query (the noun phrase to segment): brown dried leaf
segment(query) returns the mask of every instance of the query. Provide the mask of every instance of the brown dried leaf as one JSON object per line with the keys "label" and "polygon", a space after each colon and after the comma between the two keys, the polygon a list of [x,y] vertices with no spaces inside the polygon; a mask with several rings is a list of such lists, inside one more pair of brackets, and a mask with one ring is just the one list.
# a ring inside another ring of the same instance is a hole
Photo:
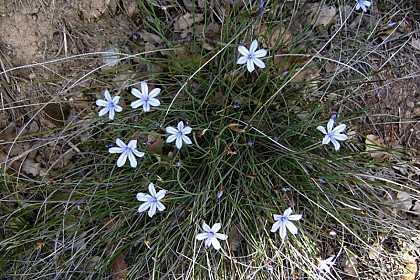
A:
{"label": "brown dried leaf", "polygon": [[147,150],[150,152],[157,154],[162,155],[162,149],[164,145],[164,141],[163,141],[161,136],[159,135],[151,135],[149,134],[147,138],[147,142],[150,144],[147,146]]}
{"label": "brown dried leaf", "polygon": [[366,143],[366,151],[375,151],[371,153],[370,152],[370,156],[373,158],[380,159],[385,159],[389,157],[390,156],[386,153],[381,151],[377,152],[376,151],[381,150],[385,147],[384,144],[384,140],[378,136],[371,134],[370,134],[366,136],[365,145]]}
{"label": "brown dried leaf", "polygon": [[205,129],[200,131],[195,132],[195,135],[198,137],[200,137],[204,135],[208,130],[209,129]]}
{"label": "brown dried leaf", "polygon": [[143,39],[145,43],[146,42],[152,44],[161,44],[162,42],[162,38],[159,36],[155,34],[148,32],[145,30],[141,30],[139,33],[139,37]]}
{"label": "brown dried leaf", "polygon": [[221,30],[221,26],[218,23],[212,22],[206,27],[205,34],[206,38],[208,38],[212,40],[216,40],[220,39]]}
{"label": "brown dried leaf", "polygon": [[41,176],[46,175],[45,170],[42,170],[41,166],[39,162],[35,162],[34,160],[30,158],[26,158],[22,165],[22,169],[27,175],[31,174],[34,176],[40,175]]}
{"label": "brown dried leaf", "polygon": [[274,47],[286,42],[291,38],[293,34],[290,31],[290,29],[287,29],[283,26],[268,30],[268,29],[267,25],[262,25],[259,31],[259,34],[264,34],[264,35],[267,39],[263,45],[265,47],[274,48]]}
{"label": "brown dried leaf", "polygon": [[190,27],[195,23],[199,23],[203,18],[203,14],[198,13],[190,14],[192,13],[188,13],[186,14],[181,16],[175,21],[174,26],[174,30],[179,32],[180,31],[184,31]]}
{"label": "brown dried leaf", "polygon": [[230,233],[229,234],[229,238],[232,251],[237,251],[240,245],[240,242],[245,239],[244,238],[240,232],[237,224],[233,224],[231,227]]}
{"label": "brown dried leaf", "polygon": [[125,263],[125,258],[123,254],[122,253],[118,253],[115,258],[111,265],[111,273],[114,279],[117,280],[123,280],[127,279],[127,272],[128,266],[126,262]]}
{"label": "brown dried leaf", "polygon": [[240,128],[241,125],[237,123],[232,123],[227,126],[232,130],[232,131],[241,133],[246,132],[246,130],[242,128]]}
{"label": "brown dried leaf", "polygon": [[413,37],[411,41],[411,46],[416,49],[419,50],[420,50],[420,39],[415,38]]}
{"label": "brown dried leaf", "polygon": [[401,280],[414,280],[416,276],[417,270],[417,263],[415,258],[413,257],[411,257],[408,261],[404,269],[404,273],[401,277]]}
{"label": "brown dried leaf", "polygon": [[312,17],[311,24],[315,26],[315,27],[327,25],[333,21],[337,13],[337,8],[333,6],[327,7],[328,6],[323,6],[318,10],[314,10],[312,13]]}
{"label": "brown dried leaf", "polygon": [[393,204],[398,208],[403,209],[408,211],[412,206],[412,198],[410,194],[406,192],[402,191],[398,191],[397,195],[396,196],[396,204]]}
{"label": "brown dried leaf", "polygon": [[349,276],[353,277],[357,277],[358,275],[356,268],[358,262],[356,258],[357,257],[351,256],[350,259],[347,255],[343,264],[343,271]]}

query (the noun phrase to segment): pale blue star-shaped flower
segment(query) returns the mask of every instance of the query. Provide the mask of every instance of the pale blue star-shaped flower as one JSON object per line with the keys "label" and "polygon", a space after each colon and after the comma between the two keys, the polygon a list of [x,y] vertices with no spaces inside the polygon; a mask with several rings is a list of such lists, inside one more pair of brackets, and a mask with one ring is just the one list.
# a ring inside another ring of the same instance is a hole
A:
{"label": "pale blue star-shaped flower", "polygon": [[130,164],[134,169],[137,165],[137,161],[135,157],[135,156],[139,157],[143,157],[145,155],[143,152],[139,152],[136,148],[137,148],[137,140],[132,140],[126,145],[122,140],[118,139],[117,138],[116,143],[118,147],[115,147],[109,148],[109,153],[113,154],[114,153],[121,153],[117,161],[117,165],[118,167],[122,167],[126,162],[127,158],[129,159],[130,163]]}
{"label": "pale blue star-shaped flower", "polygon": [[227,235],[220,233],[217,232],[221,229],[221,224],[219,223],[214,224],[210,229],[210,226],[203,222],[203,230],[206,232],[197,234],[196,239],[199,240],[204,240],[205,238],[205,247],[208,248],[212,245],[218,251],[221,247],[220,243],[218,239],[222,240],[226,240],[228,237]]}
{"label": "pale blue star-shaped flower", "polygon": [[150,183],[148,187],[149,193],[151,194],[139,193],[136,196],[136,197],[138,201],[143,201],[144,203],[139,206],[138,211],[140,213],[145,212],[143,211],[149,210],[148,212],[148,216],[151,217],[156,213],[156,210],[159,210],[161,212],[165,210],[166,209],[162,202],[161,201],[164,197],[166,193],[166,190],[160,190],[157,194],[153,183]]}
{"label": "pale blue star-shaped flower", "polygon": [[140,99],[135,101],[131,102],[131,107],[135,109],[141,106],[143,106],[143,111],[145,112],[149,112],[151,108],[151,106],[158,106],[160,105],[160,101],[156,98],[155,97],[159,94],[161,90],[160,88],[156,88],[154,89],[149,93],[148,87],[146,83],[147,82],[142,81],[141,84],[141,91],[135,88],[132,88],[131,93],[138,98]]}
{"label": "pale blue star-shaped flower", "polygon": [[361,8],[366,14],[367,10],[367,7],[370,7],[371,6],[371,2],[370,1],[362,0],[356,0],[357,2],[355,9],[355,10],[359,10]]}
{"label": "pale blue star-shaped flower", "polygon": [[287,234],[286,229],[287,228],[292,234],[296,235],[298,231],[297,227],[290,221],[296,221],[301,219],[302,215],[301,214],[297,215],[289,215],[292,213],[292,209],[289,207],[284,213],[283,215],[279,215],[273,214],[274,218],[276,221],[273,225],[271,229],[271,232],[276,232],[278,229],[280,233],[280,237],[284,240],[285,239]]}
{"label": "pale blue star-shaped flower", "polygon": [[333,265],[335,265],[335,259],[334,261],[335,256],[334,255],[324,260],[319,260],[318,258],[318,263],[317,267],[318,271],[318,280],[324,280],[326,275],[330,273],[330,270]]}
{"label": "pale blue star-shaped flower", "polygon": [[239,46],[238,51],[243,55],[238,59],[237,64],[247,64],[247,68],[249,72],[253,72],[255,68],[254,64],[260,68],[265,68],[265,64],[260,58],[266,56],[267,52],[265,49],[261,49],[257,51],[258,46],[258,42],[259,41],[255,40],[251,43],[250,49],[249,50],[243,46]]}
{"label": "pale blue star-shaped flower", "polygon": [[108,90],[105,90],[104,94],[105,96],[105,100],[101,99],[96,100],[96,105],[103,107],[99,112],[99,116],[102,116],[109,112],[109,119],[113,120],[115,115],[115,112],[120,112],[122,111],[122,107],[118,105],[119,99],[120,101],[120,96],[116,96],[112,99],[110,94]]}
{"label": "pale blue star-shaped flower", "polygon": [[348,137],[344,134],[340,134],[346,129],[346,125],[345,124],[341,124],[336,127],[333,130],[334,123],[334,119],[330,119],[327,124],[327,129],[323,128],[325,127],[319,126],[318,125],[317,130],[321,131],[325,136],[322,141],[322,144],[326,145],[327,144],[331,142],[332,142],[334,146],[336,151],[338,151],[340,147],[340,145],[338,141],[344,141],[348,139]]}
{"label": "pale blue star-shaped flower", "polygon": [[184,126],[184,125],[183,121],[180,121],[177,126],[177,128],[171,127],[167,127],[165,131],[173,135],[169,135],[166,141],[168,143],[170,143],[176,140],[176,148],[181,149],[183,142],[186,144],[192,144],[191,140],[190,139],[186,134],[190,134],[192,132],[192,128],[188,126]]}

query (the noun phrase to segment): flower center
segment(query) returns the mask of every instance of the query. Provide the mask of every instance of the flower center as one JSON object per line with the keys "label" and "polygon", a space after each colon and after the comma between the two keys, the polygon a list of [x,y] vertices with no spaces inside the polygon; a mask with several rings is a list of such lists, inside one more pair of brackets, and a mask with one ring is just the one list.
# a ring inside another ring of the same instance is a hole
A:
{"label": "flower center", "polygon": [[123,153],[127,154],[127,155],[131,153],[132,153],[132,149],[129,147],[127,146],[123,148]]}
{"label": "flower center", "polygon": [[248,60],[253,60],[254,58],[254,54],[250,53],[249,55],[248,53],[248,57],[247,55]]}
{"label": "flower center", "polygon": [[179,138],[182,138],[183,135],[182,131],[178,131],[176,135],[178,139]]}

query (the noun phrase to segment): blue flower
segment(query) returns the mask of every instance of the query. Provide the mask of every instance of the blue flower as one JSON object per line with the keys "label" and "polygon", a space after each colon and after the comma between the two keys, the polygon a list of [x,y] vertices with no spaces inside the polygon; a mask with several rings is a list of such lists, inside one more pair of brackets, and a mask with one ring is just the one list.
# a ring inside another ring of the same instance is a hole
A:
{"label": "blue flower", "polygon": [[149,112],[152,105],[153,106],[158,106],[160,105],[160,101],[156,98],[155,97],[159,94],[161,90],[160,88],[156,88],[154,89],[149,93],[148,87],[146,83],[147,82],[142,81],[141,84],[141,91],[135,88],[132,88],[131,93],[138,98],[140,99],[131,103],[131,107],[135,109],[141,106],[143,106],[143,111],[145,112]]}
{"label": "blue flower", "polygon": [[319,126],[317,128],[318,130],[325,134],[325,136],[322,141],[322,144],[326,145],[327,144],[331,142],[332,142],[334,146],[336,151],[339,150],[340,146],[339,142],[336,140],[343,141],[348,139],[348,138],[345,134],[341,134],[346,128],[346,124],[341,124],[336,127],[333,130],[334,123],[334,119],[331,118],[328,122],[327,125],[327,129],[323,128],[325,127]]}
{"label": "blue flower", "polygon": [[117,161],[117,165],[118,167],[122,167],[126,162],[127,158],[129,159],[130,163],[130,164],[134,169],[137,165],[137,161],[135,157],[135,156],[139,157],[143,157],[145,153],[137,151],[137,140],[132,140],[126,145],[122,140],[118,139],[117,138],[116,143],[118,147],[112,147],[108,149],[109,153],[121,153]]}
{"label": "blue flower", "polygon": [[367,10],[367,7],[370,7],[371,6],[371,2],[370,1],[362,0],[357,0],[357,4],[356,5],[355,10],[359,10],[361,7],[362,9],[366,14]]}
{"label": "blue flower", "polygon": [[278,229],[280,233],[280,237],[284,240],[287,234],[286,227],[292,234],[296,235],[298,231],[297,227],[290,221],[294,221],[299,220],[303,217],[302,216],[301,214],[297,215],[290,215],[292,212],[291,208],[288,208],[284,213],[283,215],[273,215],[276,221],[273,225],[271,229],[271,232],[276,232]]}
{"label": "blue flower", "polygon": [[250,48],[249,50],[243,46],[239,46],[238,51],[243,55],[238,59],[237,64],[247,64],[247,68],[249,72],[253,72],[255,68],[254,64],[258,66],[260,68],[265,68],[265,64],[260,58],[266,56],[267,52],[265,49],[261,49],[257,51],[258,44],[257,40],[254,40],[251,44]]}
{"label": "blue flower", "polygon": [[199,233],[196,237],[197,240],[202,240],[206,239],[205,243],[205,247],[208,248],[212,245],[218,251],[221,247],[220,243],[218,239],[222,240],[226,240],[228,237],[227,235],[219,233],[217,233],[220,229],[222,224],[218,223],[215,224],[210,228],[204,221],[202,226],[205,233]]}
{"label": "blue flower", "polygon": [[160,190],[157,194],[153,183],[150,183],[148,187],[150,194],[140,193],[137,194],[136,197],[138,201],[144,201],[144,203],[138,208],[138,212],[141,213],[149,209],[148,213],[149,217],[154,217],[152,216],[156,213],[156,209],[160,211],[164,211],[165,210],[165,206],[163,204],[160,200],[163,199],[166,193],[166,190]]}
{"label": "blue flower", "polygon": [[167,140],[165,142],[170,143],[176,140],[176,148],[181,149],[183,142],[186,144],[192,144],[191,140],[190,139],[186,134],[190,134],[192,132],[192,128],[188,126],[184,126],[184,124],[182,121],[178,123],[177,128],[171,127],[167,127],[166,130],[169,133],[173,135],[168,136]]}
{"label": "blue flower", "polygon": [[116,96],[112,99],[110,94],[108,90],[105,90],[104,94],[105,96],[105,100],[101,99],[96,100],[96,105],[104,107],[99,112],[99,116],[102,116],[109,112],[109,119],[113,120],[115,115],[115,112],[119,112],[123,111],[121,106],[117,105],[120,99],[120,96]]}

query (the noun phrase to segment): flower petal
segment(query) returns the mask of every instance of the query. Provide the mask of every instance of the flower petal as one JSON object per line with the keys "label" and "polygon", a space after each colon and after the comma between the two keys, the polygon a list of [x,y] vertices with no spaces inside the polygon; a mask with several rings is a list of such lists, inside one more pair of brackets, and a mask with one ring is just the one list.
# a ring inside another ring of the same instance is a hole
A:
{"label": "flower petal", "polygon": [[296,235],[298,231],[297,227],[291,222],[289,221],[288,220],[285,224],[287,228],[292,234]]}
{"label": "flower petal", "polygon": [[150,206],[148,213],[149,217],[153,217],[154,214],[155,216],[156,210],[156,203],[151,203]]}
{"label": "flower petal", "polygon": [[284,216],[280,215],[273,214],[273,216],[276,221],[280,220],[280,219]]}
{"label": "flower petal", "polygon": [[182,139],[185,143],[186,144],[192,144],[192,142],[190,138],[188,136],[184,135],[183,134]]}
{"label": "flower petal", "polygon": [[142,98],[143,96],[143,95],[138,89],[134,88],[133,89],[132,87],[131,92],[134,96],[138,98]]}
{"label": "flower petal", "polygon": [[108,101],[112,101],[112,99],[108,90],[105,90],[104,93],[105,99]]}
{"label": "flower petal", "polygon": [[149,98],[149,102],[148,102],[150,106],[159,106],[161,104],[159,100],[156,98]]}
{"label": "flower petal", "polygon": [[226,234],[216,233],[215,234],[216,238],[220,239],[221,240],[226,240],[228,237]]}
{"label": "flower petal", "polygon": [[258,42],[259,41],[255,40],[251,43],[249,50],[250,53],[255,53],[255,52],[258,47]]}
{"label": "flower petal", "polygon": [[294,215],[290,215],[288,218],[288,220],[300,220],[302,218],[302,214],[296,214]]}
{"label": "flower petal", "polygon": [[190,134],[192,132],[192,128],[188,126],[185,126],[182,131],[183,134]]}
{"label": "flower petal", "polygon": [[152,198],[149,194],[143,193],[137,193],[136,198],[139,201],[149,201],[150,198]]}
{"label": "flower petal", "polygon": [[212,227],[211,229],[213,233],[215,233],[219,231],[221,227],[221,224],[219,223],[215,223]]}
{"label": "flower petal", "polygon": [[156,197],[156,192],[155,187],[153,183],[149,183],[148,187],[149,193],[150,193],[152,197]]}
{"label": "flower petal", "polygon": [[248,59],[246,56],[242,56],[238,58],[240,59],[237,60],[237,64],[241,64],[240,65],[247,63]]}
{"label": "flower petal", "polygon": [[159,190],[161,191],[157,192],[156,196],[155,196],[157,200],[160,200],[165,197],[166,193],[166,190]]}
{"label": "flower petal", "polygon": [[138,209],[138,212],[141,213],[149,209],[149,208],[151,204],[150,202],[146,202],[142,204],[141,204]]}
{"label": "flower petal", "polygon": [[208,248],[212,245],[211,244],[212,238],[207,238],[205,242],[205,247]]}
{"label": "flower petal", "polygon": [[324,134],[328,134],[327,133],[324,127],[322,126],[318,126],[316,129],[320,131]]}
{"label": "flower petal", "polygon": [[260,68],[265,68],[265,64],[262,60],[258,58],[254,58],[253,61],[253,63],[259,67]]}
{"label": "flower petal", "polygon": [[134,168],[137,166],[137,161],[134,155],[132,155],[134,154],[130,152],[129,154],[128,152],[128,158],[130,162],[131,167]]}
{"label": "flower petal", "polygon": [[282,221],[280,220],[276,222],[275,222],[272,227],[270,231],[272,232],[276,232],[281,226],[282,225]]}
{"label": "flower petal", "polygon": [[333,138],[331,138],[331,142],[332,142],[334,146],[336,151],[338,151],[340,149],[340,145],[338,141]]}
{"label": "flower petal", "polygon": [[286,229],[286,227],[284,223],[282,223],[280,227],[280,232],[279,230],[280,236],[283,240],[285,239],[287,234]]}
{"label": "flower petal", "polygon": [[99,106],[105,107],[109,105],[107,104],[110,103],[106,101],[101,99],[97,99],[99,100],[96,100],[96,105]]}
{"label": "flower petal", "polygon": [[178,130],[176,128],[172,127],[167,127],[166,130],[167,133],[173,134],[177,134],[178,132]]}
{"label": "flower petal", "polygon": [[130,106],[134,109],[135,109],[143,105],[144,101],[140,99],[139,100],[133,101]]}
{"label": "flower petal", "polygon": [[211,243],[216,250],[219,250],[221,247],[220,243],[216,237],[212,237],[211,239]]}
{"label": "flower petal", "polygon": [[157,208],[160,212],[161,210],[161,212],[165,210],[166,208],[163,204],[162,202],[158,201],[156,202]]}
{"label": "flower petal", "polygon": [[325,135],[322,141],[322,144],[326,145],[327,144],[331,141],[331,139],[329,135]]}
{"label": "flower petal", "polygon": [[108,149],[109,153],[113,154],[116,153],[122,153],[123,151],[123,149],[119,147],[113,147]]}
{"label": "flower petal", "polygon": [[181,131],[182,132],[184,128],[184,124],[183,121],[180,121],[177,126],[178,131]]}
{"label": "flower petal", "polygon": [[341,141],[344,141],[348,139],[348,137],[344,134],[335,134],[334,137],[334,139]]}
{"label": "flower petal", "polygon": [[109,112],[109,119],[113,120],[115,116],[115,110],[114,109],[110,109]]}
{"label": "flower petal", "polygon": [[145,112],[149,112],[150,110],[150,106],[149,102],[144,102],[143,107],[143,111]]}
{"label": "flower petal", "polygon": [[345,124],[341,124],[339,125],[332,130],[333,133],[339,133],[343,132],[346,128],[346,125]]}
{"label": "flower petal", "polygon": [[112,98],[112,103],[115,105],[119,103],[120,97],[121,96],[114,96],[113,100]]}
{"label": "flower petal", "polygon": [[137,140],[130,140],[128,144],[127,143],[127,147],[131,149],[131,150],[136,149],[137,145]]}
{"label": "flower petal", "polygon": [[146,82],[142,81],[141,84],[141,91],[143,95],[148,95],[148,87]]}
{"label": "flower petal", "polygon": [[261,49],[255,52],[254,53],[254,57],[258,57],[257,58],[263,57],[267,55],[267,50],[263,49]]}
{"label": "flower petal", "polygon": [[104,115],[110,111],[109,107],[104,107],[106,108],[102,108],[99,112],[98,114],[100,117]]}
{"label": "flower petal", "polygon": [[177,137],[176,140],[176,147],[179,149],[183,148],[182,147],[182,137],[180,138],[181,137]]}
{"label": "flower petal", "polygon": [[133,154],[138,157],[140,158],[144,157],[145,153],[143,152],[141,152],[136,149],[132,149]]}
{"label": "flower petal", "polygon": [[166,143],[170,143],[177,139],[177,136],[175,135],[171,135],[167,137],[166,142]]}
{"label": "flower petal", "polygon": [[247,57],[250,53],[247,48],[243,46],[239,46],[238,49],[239,52],[245,57]]}
{"label": "flower petal", "polygon": [[118,167],[122,167],[125,163],[127,159],[127,154],[123,152],[119,157],[117,161],[117,165]]}
{"label": "flower petal", "polygon": [[161,89],[159,88],[154,88],[149,94],[149,98],[153,98],[157,96],[161,91]]}
{"label": "flower petal", "polygon": [[114,111],[115,110],[117,112],[121,112],[122,111],[122,107],[118,105],[115,105]]}
{"label": "flower petal", "polygon": [[292,210],[290,207],[286,209],[283,215],[283,217],[289,217],[292,212]]}
{"label": "flower petal", "polygon": [[334,120],[332,119],[330,119],[327,124],[327,132],[330,133],[332,131],[334,123]]}
{"label": "flower petal", "polygon": [[211,227],[210,229],[209,225],[204,222],[203,223],[202,227],[203,229],[203,230],[207,232],[211,232]]}
{"label": "flower petal", "polygon": [[255,68],[254,69],[254,64],[252,60],[248,60],[247,63],[247,68],[249,72],[253,72]]}
{"label": "flower petal", "polygon": [[117,138],[116,142],[117,146],[122,147],[120,148],[125,148],[126,146],[124,142],[118,138]]}
{"label": "flower petal", "polygon": [[199,240],[203,240],[207,238],[208,237],[208,233],[200,233],[196,235],[196,239]]}

